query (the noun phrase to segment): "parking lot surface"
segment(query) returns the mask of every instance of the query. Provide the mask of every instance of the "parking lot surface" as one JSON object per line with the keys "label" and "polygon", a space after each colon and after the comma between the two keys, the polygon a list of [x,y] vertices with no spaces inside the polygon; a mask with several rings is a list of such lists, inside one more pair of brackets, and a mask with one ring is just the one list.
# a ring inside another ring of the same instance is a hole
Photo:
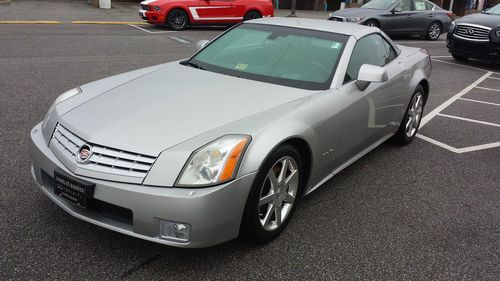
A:
{"label": "parking lot surface", "polygon": [[[28,151],[30,129],[41,120],[54,99],[63,92],[76,86],[115,74],[187,57],[193,53],[197,40],[213,38],[223,31],[219,28],[199,28],[176,32],[145,26],[120,25],[114,26],[61,24],[57,25],[0,25],[0,140],[2,157],[0,163],[0,280],[82,279],[87,280],[196,280],[201,279],[224,280],[249,279],[328,280],[500,280],[500,69],[494,65],[478,62],[458,63],[451,58],[445,47],[444,37],[435,42],[427,42],[417,38],[397,38],[403,44],[428,49],[433,58],[431,89],[419,138],[407,146],[401,148],[387,142],[346,169],[301,201],[289,226],[278,239],[265,245],[253,245],[237,240],[207,249],[179,249],[156,244],[119,234],[73,218],[49,200],[37,187],[31,178]],[[165,90],[170,86],[165,78]]]}

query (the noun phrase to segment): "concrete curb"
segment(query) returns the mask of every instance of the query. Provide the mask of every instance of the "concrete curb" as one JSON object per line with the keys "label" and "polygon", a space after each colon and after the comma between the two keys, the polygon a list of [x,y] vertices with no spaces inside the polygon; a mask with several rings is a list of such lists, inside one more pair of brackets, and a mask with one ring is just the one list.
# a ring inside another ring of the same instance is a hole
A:
{"label": "concrete curb", "polygon": [[0,0],[0,5],[7,4],[11,3],[11,0]]}

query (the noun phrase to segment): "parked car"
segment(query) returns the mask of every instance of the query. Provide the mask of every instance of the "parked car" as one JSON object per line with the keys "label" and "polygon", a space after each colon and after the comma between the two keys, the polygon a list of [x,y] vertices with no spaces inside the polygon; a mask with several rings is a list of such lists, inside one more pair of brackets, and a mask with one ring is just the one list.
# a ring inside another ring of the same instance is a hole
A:
{"label": "parked car", "polygon": [[467,15],[453,22],[450,27],[447,37],[447,46],[453,57],[457,60],[464,61],[470,58],[474,58],[478,59],[500,61],[500,4],[480,13]]}
{"label": "parked car", "polygon": [[358,8],[351,8],[335,11],[329,15],[329,20],[356,23],[379,28],[389,35],[417,35],[424,36],[429,40],[437,40],[441,34],[446,32],[451,22],[452,12],[443,9],[431,2],[424,0],[373,0]]}
{"label": "parked car", "polygon": [[31,172],[42,191],[59,206],[75,217],[118,232],[155,242],[180,247],[204,247],[224,242],[242,235],[258,241],[267,241],[276,237],[287,226],[301,196],[308,194],[346,167],[388,139],[404,144],[410,143],[417,133],[425,103],[429,94],[430,57],[424,49],[396,45],[378,28],[310,19],[284,18],[269,18],[249,21],[230,29],[212,41],[200,42],[198,52],[189,59],[154,66],[118,75],[80,86],[58,97],[43,120],[31,130]]}
{"label": "parked car", "polygon": [[238,23],[242,21],[264,17],[270,17],[274,16],[274,10],[272,0],[148,0],[142,2],[139,12],[139,16],[144,20],[153,25],[166,26],[173,30],[182,30],[191,25],[230,25]]}

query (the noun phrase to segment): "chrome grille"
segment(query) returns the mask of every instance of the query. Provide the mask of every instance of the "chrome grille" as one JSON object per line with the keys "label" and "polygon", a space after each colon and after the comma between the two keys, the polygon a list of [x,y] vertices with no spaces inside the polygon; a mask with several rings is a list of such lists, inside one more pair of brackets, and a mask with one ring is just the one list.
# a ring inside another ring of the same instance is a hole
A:
{"label": "chrome grille", "polygon": [[478,25],[466,24],[458,24],[455,30],[454,35],[457,37],[468,40],[475,41],[489,41],[489,33],[491,29],[491,28],[483,26]]}
{"label": "chrome grille", "polygon": [[[116,175],[144,179],[156,159],[155,157],[124,151],[95,144],[89,143],[77,136],[58,123],[52,137],[50,143],[51,149],[58,151],[62,156],[75,165],[83,169]],[[93,153],[88,164],[81,164],[76,161],[76,156],[81,146],[86,144],[92,147]]]}

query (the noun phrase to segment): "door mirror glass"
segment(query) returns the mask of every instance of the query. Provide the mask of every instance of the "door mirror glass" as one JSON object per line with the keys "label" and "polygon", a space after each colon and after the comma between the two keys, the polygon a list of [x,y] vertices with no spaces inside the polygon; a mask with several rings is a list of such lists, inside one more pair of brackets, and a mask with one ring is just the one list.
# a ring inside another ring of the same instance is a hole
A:
{"label": "door mirror glass", "polygon": [[197,42],[196,47],[196,51],[199,51],[205,47],[210,41],[208,40],[201,40]]}
{"label": "door mirror glass", "polygon": [[394,13],[398,13],[402,12],[402,8],[400,7],[396,7],[391,11]]}

